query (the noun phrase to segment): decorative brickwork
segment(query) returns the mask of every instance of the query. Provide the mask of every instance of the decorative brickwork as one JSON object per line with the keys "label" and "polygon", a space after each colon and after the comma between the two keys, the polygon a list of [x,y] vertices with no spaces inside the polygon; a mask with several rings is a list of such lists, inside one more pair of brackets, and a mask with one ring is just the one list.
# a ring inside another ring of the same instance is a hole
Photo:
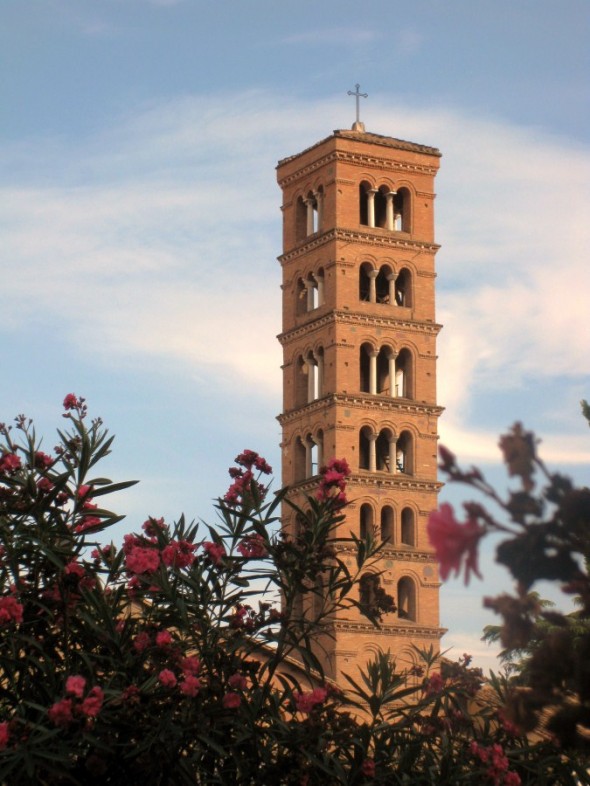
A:
{"label": "decorative brickwork", "polygon": [[[436,337],[441,327],[435,323],[435,303],[434,180],[441,156],[437,149],[361,131],[335,131],[333,135],[278,164],[277,175],[283,194],[283,252],[279,259],[283,273],[283,325],[279,340],[283,348],[283,412],[278,418],[282,428],[282,479],[296,501],[316,488],[319,465],[331,457],[344,458],[350,463],[349,500],[341,536],[372,531],[386,543],[379,559],[367,581],[367,593],[378,587],[393,597],[399,611],[385,616],[382,629],[377,631],[361,613],[350,611],[334,619],[318,653],[329,676],[342,683],[342,671],[352,673],[378,650],[389,651],[402,664],[413,663],[412,644],[437,648],[443,631],[439,625],[439,578],[426,535],[427,514],[437,506],[437,421],[442,410],[436,403]],[[289,508],[284,510],[283,525],[288,534],[298,526]],[[353,552],[343,544],[339,557],[353,566]]]}

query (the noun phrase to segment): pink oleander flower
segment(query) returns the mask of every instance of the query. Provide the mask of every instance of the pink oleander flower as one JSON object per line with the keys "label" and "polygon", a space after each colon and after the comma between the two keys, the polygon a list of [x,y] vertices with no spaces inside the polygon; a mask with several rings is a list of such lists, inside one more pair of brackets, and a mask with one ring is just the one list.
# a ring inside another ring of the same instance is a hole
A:
{"label": "pink oleander flower", "polygon": [[332,505],[337,508],[344,507],[347,503],[345,492],[346,484],[346,479],[350,474],[350,468],[346,460],[333,458],[329,461],[327,465],[321,467],[320,472],[321,478],[319,487],[315,497],[321,502],[331,501]]}
{"label": "pink oleander flower", "polygon": [[265,558],[268,554],[264,539],[260,534],[246,535],[237,547],[237,551],[245,558]]}
{"label": "pink oleander flower", "polygon": [[38,480],[36,485],[39,491],[43,493],[50,493],[54,488],[54,484],[47,477],[43,477]]}
{"label": "pink oleander flower", "polygon": [[222,702],[224,707],[230,709],[235,709],[240,706],[242,700],[240,694],[233,692],[229,692],[224,695]]}
{"label": "pink oleander flower", "polygon": [[79,698],[83,696],[86,684],[86,679],[79,675],[72,675],[67,678],[66,683],[66,692]]}
{"label": "pink oleander flower", "polygon": [[64,574],[75,576],[80,579],[85,576],[85,568],[78,563],[76,559],[74,559],[67,563],[64,569]]}
{"label": "pink oleander flower", "polygon": [[48,711],[48,716],[51,722],[56,726],[60,726],[64,727],[68,725],[73,721],[72,704],[72,699],[68,698],[64,698],[52,705]]}
{"label": "pink oleander flower", "polygon": [[75,394],[70,393],[65,396],[63,403],[63,407],[67,410],[71,410],[77,408],[79,404],[78,400]]}
{"label": "pink oleander flower", "polygon": [[228,685],[235,690],[246,690],[248,684],[247,680],[245,676],[239,673],[235,673],[229,677],[228,681]]}
{"label": "pink oleander flower", "polygon": [[512,771],[508,771],[504,776],[504,786],[521,786],[522,782],[520,776],[516,772]]}
{"label": "pink oleander flower", "polygon": [[0,751],[5,750],[9,742],[10,737],[10,733],[9,726],[8,722],[0,722]]}
{"label": "pink oleander flower", "polygon": [[104,699],[104,694],[101,688],[95,685],[89,692],[86,698],[82,702],[80,706],[81,711],[85,716],[93,718],[97,717],[102,707]]}
{"label": "pink oleander flower", "polygon": [[102,520],[96,516],[84,516],[74,528],[75,533],[79,534],[100,525]]}
{"label": "pink oleander flower", "polygon": [[152,537],[157,536],[158,533],[166,530],[167,526],[163,518],[156,519],[151,517],[143,523],[142,528],[148,536]]}
{"label": "pink oleander flower", "polygon": [[14,453],[4,453],[0,459],[0,472],[9,473],[13,473],[21,468],[21,459]]}
{"label": "pink oleander flower", "polygon": [[478,567],[478,559],[477,548],[480,539],[486,531],[471,519],[464,524],[460,524],[455,518],[452,506],[446,503],[438,510],[431,513],[428,521],[427,530],[430,542],[434,548],[440,567],[441,578],[445,581],[453,570],[457,576],[460,572],[463,560],[465,557],[465,584],[469,583],[471,571],[481,579]]}
{"label": "pink oleander flower", "polygon": [[218,566],[222,563],[222,559],[226,556],[224,545],[207,541],[202,544],[206,555],[213,565]]}
{"label": "pink oleander flower", "polygon": [[197,546],[184,540],[179,541],[171,541],[162,551],[162,560],[166,566],[170,567],[183,568],[190,566],[194,561],[195,557],[194,552]]}
{"label": "pink oleander flower", "polygon": [[177,683],[177,679],[175,675],[170,669],[164,669],[159,673],[158,678],[159,682],[166,688],[171,688],[175,687]]}
{"label": "pink oleander flower", "polygon": [[368,758],[363,761],[361,768],[361,772],[365,777],[374,778],[376,769],[374,760],[372,758]]}
{"label": "pink oleander flower", "polygon": [[319,687],[312,691],[303,693],[299,692],[294,692],[294,697],[297,710],[304,713],[310,713],[314,708],[316,706],[324,702],[328,694],[327,689]]}
{"label": "pink oleander flower", "polygon": [[154,549],[138,546],[134,546],[129,553],[126,554],[126,566],[129,571],[137,575],[142,574],[150,574],[156,571],[160,564],[160,556],[158,551]]}
{"label": "pink oleander flower", "polygon": [[191,674],[187,674],[179,685],[179,689],[183,694],[191,697],[195,697],[198,693],[200,689],[201,685],[199,678]]}
{"label": "pink oleander flower", "polygon": [[150,636],[147,632],[143,631],[138,634],[134,639],[133,644],[134,649],[139,653],[143,652],[150,646],[151,642]]}
{"label": "pink oleander flower", "polygon": [[41,451],[37,451],[34,455],[34,465],[36,469],[43,470],[50,468],[54,464],[54,459],[50,456]]}
{"label": "pink oleander flower", "polygon": [[439,672],[434,672],[425,680],[424,687],[424,691],[426,695],[430,695],[438,693],[443,689],[444,685],[444,680]]}
{"label": "pink oleander flower", "polygon": [[5,625],[11,622],[21,623],[23,619],[23,615],[24,607],[12,595],[0,597],[0,625]]}
{"label": "pink oleander flower", "polygon": [[164,630],[157,633],[156,638],[156,645],[159,647],[166,647],[172,644],[173,639],[169,631]]}
{"label": "pink oleander flower", "polygon": [[199,659],[195,656],[188,656],[181,659],[180,666],[182,670],[185,675],[195,675],[199,672],[201,667],[201,663]]}

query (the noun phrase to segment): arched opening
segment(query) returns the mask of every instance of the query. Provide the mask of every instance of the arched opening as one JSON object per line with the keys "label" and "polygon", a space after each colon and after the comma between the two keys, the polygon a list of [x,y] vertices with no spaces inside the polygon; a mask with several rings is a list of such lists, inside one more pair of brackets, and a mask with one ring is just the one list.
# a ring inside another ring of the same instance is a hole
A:
{"label": "arched opening", "polygon": [[374,347],[367,343],[363,343],[360,348],[359,352],[360,390],[362,392],[371,393],[370,378],[371,356]]}
{"label": "arched opening", "polygon": [[391,447],[393,443],[393,435],[389,428],[385,428],[380,431],[376,441],[376,471],[393,472],[391,461]]}
{"label": "arched opening", "polygon": [[360,579],[359,584],[360,604],[367,610],[374,609],[376,604],[377,596],[380,585],[380,581],[379,576],[373,573],[365,573]]}
{"label": "arched opening", "polygon": [[395,393],[397,397],[408,398],[413,398],[413,360],[411,352],[406,347],[399,352],[396,358],[395,364],[396,374],[396,388]]}
{"label": "arched opening", "polygon": [[307,289],[305,281],[301,278],[297,280],[296,303],[296,317],[307,313]]}
{"label": "arched opening", "polygon": [[307,402],[308,380],[308,367],[303,357],[299,356],[294,365],[295,374],[294,385],[294,396],[295,406],[298,407],[304,406]]}
{"label": "arched opening", "polygon": [[317,292],[317,307],[320,307],[325,304],[325,293],[324,289],[325,281],[324,272],[323,268],[319,268],[319,270],[313,276],[314,281]]}
{"label": "arched opening", "polygon": [[324,394],[324,351],[322,347],[319,347],[315,353],[315,357],[316,371],[314,383],[314,400],[321,398]]}
{"label": "arched opening", "polygon": [[371,458],[371,440],[372,432],[369,426],[365,426],[360,430],[359,441],[359,469],[370,470],[371,468],[370,464]]}
{"label": "arched opening", "polygon": [[359,223],[362,225],[368,225],[368,203],[367,194],[368,190],[372,188],[370,184],[366,181],[362,181],[359,186]]}
{"label": "arched opening", "polygon": [[311,463],[309,477],[314,476],[318,474],[323,461],[323,431],[319,430],[315,436],[309,435],[310,447],[310,461]]}
{"label": "arched opening", "polygon": [[306,448],[302,439],[299,437],[295,439],[293,460],[294,464],[294,475],[297,482],[303,480],[307,477],[306,468]]}
{"label": "arched opening", "polygon": [[390,268],[386,266],[382,266],[379,271],[375,282],[376,298],[376,302],[382,304],[388,304],[390,301],[390,288],[388,276],[391,272]]}
{"label": "arched opening", "polygon": [[374,526],[374,518],[372,506],[364,502],[360,509],[360,537],[365,540],[369,534],[373,532]]}
{"label": "arched opening", "polygon": [[392,353],[391,347],[382,347],[380,350],[376,360],[377,370],[377,393],[385,395],[391,395],[390,371],[391,365],[390,361]]}
{"label": "arched opening", "polygon": [[401,517],[401,543],[405,545],[412,546],[416,546],[415,535],[415,517],[413,509],[407,507],[402,510]]}
{"label": "arched opening", "polygon": [[368,261],[361,264],[359,271],[359,299],[364,302],[370,302],[371,290],[371,278],[370,274],[373,270],[372,266]]}
{"label": "arched opening", "polygon": [[398,189],[394,198],[394,226],[396,231],[411,232],[411,193],[407,188],[403,187]]}
{"label": "arched opening", "polygon": [[392,507],[386,504],[381,510],[381,524],[380,528],[381,540],[384,543],[392,544],[394,537],[394,512]]}
{"label": "arched opening", "polygon": [[398,614],[399,618],[411,621],[416,621],[416,592],[415,585],[412,579],[408,577],[404,577],[399,580],[397,587],[397,598]]}
{"label": "arched opening", "polygon": [[395,284],[395,301],[398,306],[405,307],[412,307],[412,283],[410,271],[406,268],[402,268],[397,276]]}
{"label": "arched opening", "polygon": [[295,215],[295,232],[297,241],[303,240],[307,234],[306,227],[307,229],[307,208],[302,195],[296,200]]}
{"label": "arched opening", "polygon": [[397,441],[396,448],[396,460],[397,470],[402,473],[412,475],[413,471],[414,458],[413,453],[413,441],[412,434],[408,431],[402,431]]}
{"label": "arched opening", "polygon": [[381,186],[374,195],[374,214],[375,218],[374,227],[386,228],[386,199],[385,195],[389,190],[386,186]]}

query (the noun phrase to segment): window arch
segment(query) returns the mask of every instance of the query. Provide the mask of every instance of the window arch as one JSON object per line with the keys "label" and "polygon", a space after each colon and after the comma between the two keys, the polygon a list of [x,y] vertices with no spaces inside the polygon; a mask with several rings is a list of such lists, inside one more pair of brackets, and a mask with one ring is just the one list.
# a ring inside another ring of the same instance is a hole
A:
{"label": "window arch", "polygon": [[367,503],[361,504],[360,513],[360,537],[364,539],[373,532],[374,526],[374,517],[373,508]]}
{"label": "window arch", "polygon": [[402,307],[411,307],[413,298],[412,285],[412,279],[410,271],[406,268],[402,268],[397,275],[395,282],[395,304]]}
{"label": "window arch", "polygon": [[392,395],[390,377],[392,369],[392,361],[394,356],[390,347],[384,346],[380,350],[377,356],[376,363],[376,393],[381,394]]}
{"label": "window arch", "polygon": [[405,398],[414,398],[413,385],[414,381],[413,376],[413,357],[411,352],[407,348],[403,348],[398,354],[395,360],[395,396]]}
{"label": "window arch", "polygon": [[360,610],[369,617],[380,619],[383,613],[387,613],[395,611],[395,604],[393,598],[387,594],[381,585],[379,574],[368,572],[361,576],[359,583],[359,594]]}
{"label": "window arch", "polygon": [[401,517],[401,543],[405,545],[412,546],[416,546],[415,519],[414,509],[408,507],[402,508]]}
{"label": "window arch", "polygon": [[393,472],[392,451],[392,446],[396,444],[393,434],[390,429],[385,428],[380,431],[376,441],[376,471]]}
{"label": "window arch", "polygon": [[392,507],[386,504],[381,510],[380,534],[382,542],[392,544],[394,539],[394,512]]}
{"label": "window arch", "polygon": [[365,342],[361,346],[359,352],[359,358],[360,382],[359,387],[361,392],[371,393],[371,356],[374,352],[374,347],[370,344]]}
{"label": "window arch", "polygon": [[396,448],[396,465],[399,472],[410,475],[413,474],[414,461],[413,448],[413,438],[412,433],[406,430],[401,432],[397,441]]}
{"label": "window arch", "polygon": [[364,262],[360,265],[359,272],[359,300],[366,302],[370,302],[371,292],[371,274],[374,274],[374,269],[370,262]]}
{"label": "window arch", "polygon": [[411,232],[411,193],[407,187],[401,187],[396,191],[393,202],[394,216],[394,227],[396,231]]}
{"label": "window arch", "polygon": [[399,618],[415,622],[417,618],[416,597],[416,589],[414,581],[409,577],[405,576],[399,580],[397,586],[397,600],[398,614]]}
{"label": "window arch", "polygon": [[372,430],[368,425],[361,428],[359,436],[359,469],[370,470],[371,460],[371,444],[373,436]]}
{"label": "window arch", "polygon": [[300,355],[296,360],[294,364],[294,371],[295,375],[294,384],[294,402],[296,407],[304,406],[308,401],[308,376],[309,370],[306,362],[303,356]]}
{"label": "window arch", "polygon": [[368,207],[368,192],[372,190],[371,184],[367,181],[362,181],[359,185],[359,223],[365,226],[369,224]]}

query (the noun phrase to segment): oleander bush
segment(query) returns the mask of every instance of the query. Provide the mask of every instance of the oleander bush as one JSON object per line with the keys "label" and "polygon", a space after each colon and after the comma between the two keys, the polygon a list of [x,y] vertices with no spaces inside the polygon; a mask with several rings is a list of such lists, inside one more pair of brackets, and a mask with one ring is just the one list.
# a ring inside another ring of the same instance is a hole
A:
{"label": "oleander bush", "polygon": [[[215,526],[150,517],[119,545],[108,541],[108,529],[122,519],[110,510],[112,494],[131,485],[102,478],[98,466],[113,444],[100,419],[88,421],[86,401],[70,393],[64,400],[64,426],[53,451],[43,451],[31,421],[20,415],[12,426],[0,425],[0,784],[56,786],[250,784],[313,786],[317,784],[566,784],[589,783],[580,737],[588,701],[583,665],[584,641],[555,671],[554,644],[541,640],[539,662],[531,671],[530,693],[515,697],[508,678],[486,680],[467,655],[454,664],[432,651],[416,653],[420,665],[404,671],[385,652],[348,679],[350,690],[340,691],[323,673],[313,645],[336,609],[357,606],[359,576],[378,554],[372,538],[349,538],[358,551],[354,573],[339,558],[335,543],[345,529],[347,463],[336,459],[321,469],[317,492],[299,513],[304,526],[295,538],[280,533],[280,504],[291,504],[286,489],[269,496],[266,478],[272,470],[260,455],[248,449],[237,457],[228,492],[218,500]],[[512,457],[508,465],[523,477],[525,496],[512,497],[504,511],[518,517],[498,558],[512,569],[524,592],[538,574],[566,583],[588,603],[587,576],[577,556],[585,553],[584,507],[564,481],[553,481],[547,503],[563,512],[568,493],[569,518],[546,522],[529,535],[529,518],[542,515],[525,497],[532,494],[530,464]],[[473,507],[463,525],[444,506],[429,525],[444,574],[466,562],[468,571],[477,572],[476,545],[484,534],[500,524]],[[526,736],[552,700],[561,723],[567,708],[576,733]],[[494,607],[505,613],[507,637],[533,634],[519,593],[512,616],[510,602],[498,600]],[[480,475],[463,475],[447,452],[442,461],[452,477],[491,492]],[[322,609],[314,618],[305,597],[317,591],[317,573],[325,576]],[[538,548],[549,537],[539,568],[524,568],[524,552]],[[361,608],[377,626],[384,609]],[[546,683],[534,682],[544,669]]]}

